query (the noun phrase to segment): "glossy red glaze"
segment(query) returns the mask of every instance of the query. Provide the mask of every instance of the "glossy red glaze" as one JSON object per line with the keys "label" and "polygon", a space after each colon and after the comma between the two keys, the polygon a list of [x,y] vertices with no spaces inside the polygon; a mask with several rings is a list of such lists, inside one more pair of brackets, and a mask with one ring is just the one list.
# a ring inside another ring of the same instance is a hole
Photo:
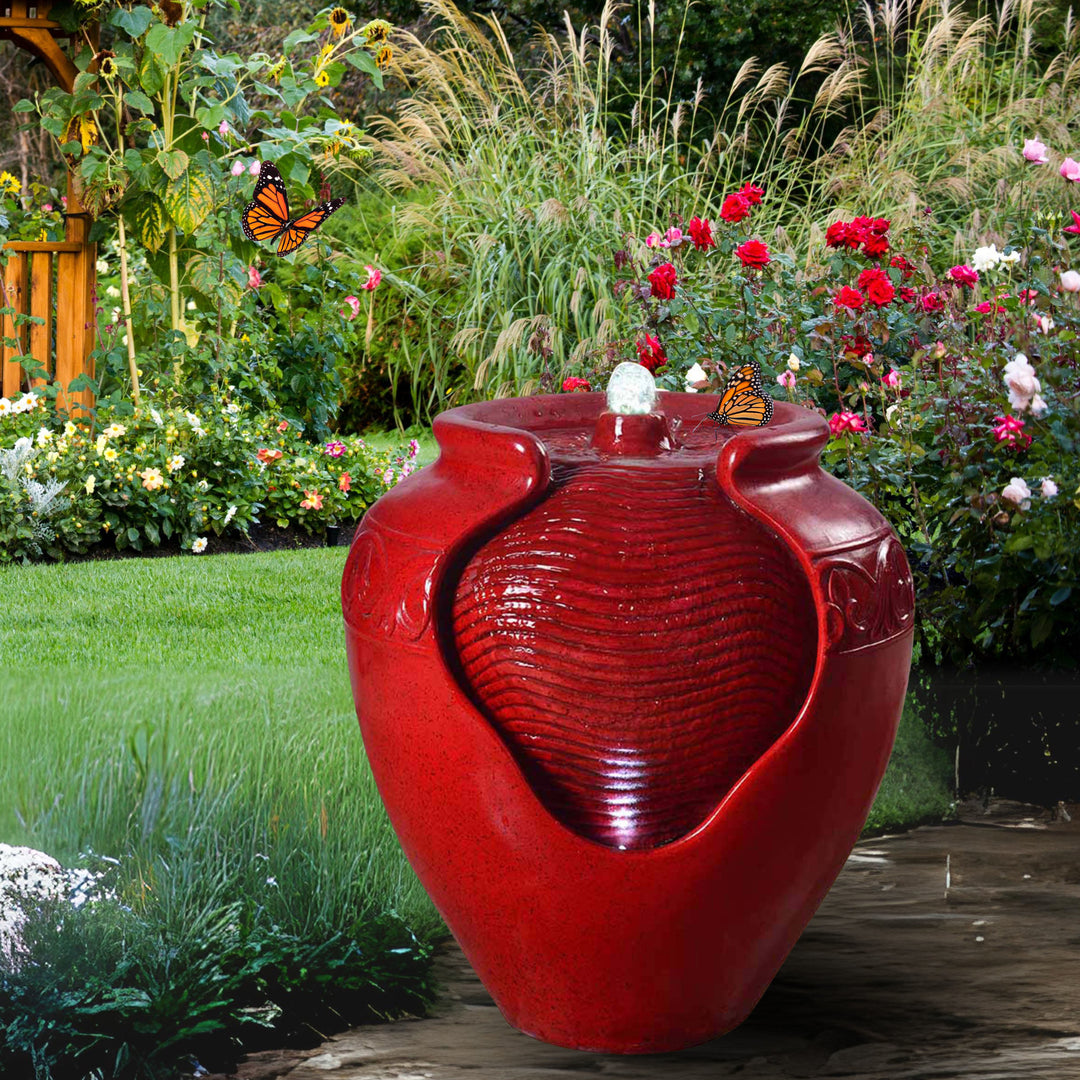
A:
{"label": "glossy red glaze", "polygon": [[914,596],[904,555],[888,524],[867,502],[816,465],[829,429],[817,415],[780,403],[767,427],[737,431],[699,423],[713,402],[696,394],[661,394],[660,417],[602,417],[602,394],[501,400],[454,409],[435,420],[441,458],[377,501],[355,538],[342,583],[350,673],[365,744],[383,800],[411,863],[508,1021],[534,1036],[565,1046],[619,1052],[654,1052],[694,1045],[733,1028],[749,1014],[835,878],[857,837],[887,762],[907,685]]}

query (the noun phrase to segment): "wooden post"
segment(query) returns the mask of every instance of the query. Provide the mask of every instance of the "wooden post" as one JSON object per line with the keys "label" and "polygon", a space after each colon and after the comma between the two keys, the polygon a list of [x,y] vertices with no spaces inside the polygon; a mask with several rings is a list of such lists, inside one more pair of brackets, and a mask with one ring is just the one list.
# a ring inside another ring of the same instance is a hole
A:
{"label": "wooden post", "polygon": [[74,179],[69,175],[65,241],[71,245],[78,245],[78,251],[69,255],[58,255],[57,294],[57,345],[55,379],[63,389],[57,400],[60,407],[73,411],[80,408],[86,410],[93,408],[93,394],[88,390],[81,390],[69,395],[66,386],[81,373],[93,377],[93,363],[90,355],[94,346],[96,323],[93,296],[96,267],[96,246],[87,242],[91,219],[83,209]]}
{"label": "wooden post", "polygon": [[0,338],[15,340],[16,344],[12,347],[0,341],[0,368],[2,372],[2,395],[9,398],[18,393],[22,386],[24,372],[20,364],[13,357],[24,355],[25,329],[17,324],[14,316],[27,313],[26,256],[23,252],[11,252],[3,272],[3,290],[0,296],[4,307],[12,307],[16,315],[6,315],[0,318]]}
{"label": "wooden post", "polygon": [[[30,328],[28,352],[48,368],[51,357],[52,305],[52,255],[56,254],[56,363],[52,374],[61,387],[57,405],[71,410],[93,408],[93,395],[85,389],[68,395],[66,386],[81,373],[93,376],[91,355],[94,345],[96,321],[93,296],[96,267],[96,246],[88,242],[91,219],[83,208],[75,179],[69,171],[64,244],[11,244],[8,269],[20,286],[21,307],[16,308],[25,314],[28,298],[32,314],[45,319],[45,326]],[[55,0],[0,0],[0,40],[11,40],[43,61],[63,91],[72,93],[78,69],[56,39],[66,34],[59,24],[47,18]],[[21,366],[7,363],[7,353],[0,351],[0,371],[5,395],[10,385],[21,386]],[[97,47],[97,25],[90,24],[87,31],[91,45]],[[7,318],[0,328],[9,333]],[[32,266],[31,277],[27,284],[27,270]]]}

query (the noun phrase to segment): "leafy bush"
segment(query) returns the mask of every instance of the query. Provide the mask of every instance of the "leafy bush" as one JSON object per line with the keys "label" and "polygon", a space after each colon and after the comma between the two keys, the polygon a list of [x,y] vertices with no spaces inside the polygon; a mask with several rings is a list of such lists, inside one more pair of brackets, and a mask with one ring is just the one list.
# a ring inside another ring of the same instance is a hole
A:
{"label": "leafy bush", "polygon": [[[1051,656],[1073,664],[1080,639],[1080,608],[1068,602],[1078,584],[1076,553],[1080,546],[1080,424],[1079,273],[1060,271],[1068,254],[1061,222],[1032,203],[1018,205],[1004,251],[985,244],[966,262],[941,272],[931,230],[911,233],[901,248],[887,218],[863,216],[829,225],[825,248],[799,273],[789,255],[775,254],[754,233],[760,190],[725,198],[718,235],[700,218],[662,238],[658,232],[620,253],[618,261],[633,279],[625,281],[626,315],[638,317],[637,353],[669,389],[722,387],[727,370],[756,362],[775,391],[828,416],[833,436],[823,458],[825,466],[860,490],[889,517],[907,549],[916,575],[920,644],[927,658],[962,660],[975,655]],[[1070,189],[1072,166],[1025,162],[1016,147],[1013,166],[1020,186],[1040,171]],[[1030,160],[1040,156],[1032,140],[1023,147]]]}
{"label": "leafy bush", "polygon": [[144,400],[144,409],[96,410],[96,426],[62,423],[44,407],[44,399],[30,393],[12,403],[0,398],[0,444],[11,442],[11,449],[0,450],[0,561],[79,553],[110,537],[117,549],[153,547],[170,542],[197,553],[207,549],[209,536],[231,531],[241,535],[264,520],[320,534],[328,524],[358,520],[376,497],[411,473],[419,444],[398,451],[376,452],[357,436],[312,443],[295,422],[266,414],[251,416],[236,401],[223,401],[199,414],[183,408],[155,408]]}

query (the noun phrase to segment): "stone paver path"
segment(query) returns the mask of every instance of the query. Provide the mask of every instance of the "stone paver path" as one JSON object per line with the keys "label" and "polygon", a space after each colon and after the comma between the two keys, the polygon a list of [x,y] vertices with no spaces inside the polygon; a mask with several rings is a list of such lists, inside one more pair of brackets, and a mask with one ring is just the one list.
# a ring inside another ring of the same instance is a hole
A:
{"label": "stone paver path", "polygon": [[502,1018],[455,945],[438,962],[446,990],[433,1018],[355,1028],[310,1051],[255,1055],[236,1074],[244,1080],[568,1080],[603,1077],[613,1080],[788,1080],[792,1078],[845,1077],[854,1080],[1028,1080],[1080,1080],[1080,808],[1072,807],[1072,819],[1014,804],[997,804],[989,811],[966,805],[959,824],[921,828],[907,834],[862,842],[751,1018],[725,1037],[679,1053],[640,1057],[590,1054],[549,1047],[513,1030]]}

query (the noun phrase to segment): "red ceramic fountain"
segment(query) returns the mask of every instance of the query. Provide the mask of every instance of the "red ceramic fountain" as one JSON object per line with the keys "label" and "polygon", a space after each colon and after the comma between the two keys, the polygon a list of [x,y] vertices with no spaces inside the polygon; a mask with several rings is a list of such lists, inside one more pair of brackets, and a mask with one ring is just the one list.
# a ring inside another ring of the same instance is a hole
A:
{"label": "red ceramic fountain", "polygon": [[530,1035],[567,1047],[628,1053],[674,1050],[718,1036],[745,1020],[836,877],[860,831],[888,759],[907,686],[914,592],[903,550],[886,521],[861,497],[817,466],[829,428],[817,414],[780,403],[766,427],[739,430],[702,422],[715,400],[694,394],[658,394],[641,365],[623,365],[609,392],[501,400],[457,408],[435,419],[441,458],[387,494],[366,514],[350,553],[342,585],[353,696],[375,778],[406,855],[506,1019]]}

